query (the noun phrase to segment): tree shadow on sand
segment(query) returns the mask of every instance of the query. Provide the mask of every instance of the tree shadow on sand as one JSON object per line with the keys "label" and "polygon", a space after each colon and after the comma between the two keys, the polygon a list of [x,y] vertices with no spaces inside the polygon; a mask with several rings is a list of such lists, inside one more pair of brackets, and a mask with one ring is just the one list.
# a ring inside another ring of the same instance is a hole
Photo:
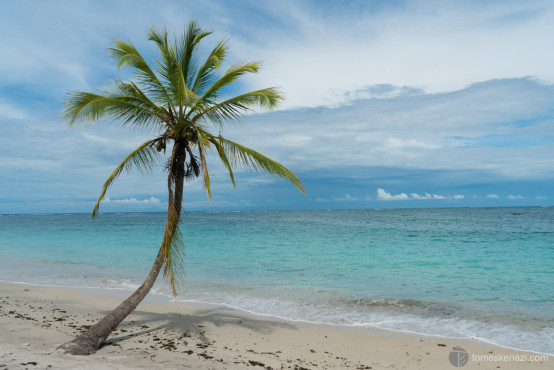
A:
{"label": "tree shadow on sand", "polygon": [[139,328],[144,330],[122,333],[107,340],[106,345],[112,345],[127,341],[131,339],[138,339],[151,333],[163,330],[176,334],[178,336],[194,337],[206,345],[211,345],[212,341],[206,334],[204,326],[208,326],[212,325],[216,327],[234,326],[249,330],[253,332],[268,334],[272,332],[275,328],[282,328],[294,330],[298,330],[295,325],[283,322],[259,319],[254,319],[237,315],[235,310],[223,307],[219,307],[211,309],[205,309],[197,311],[192,314],[166,313],[156,313],[136,310],[129,318],[128,329]]}

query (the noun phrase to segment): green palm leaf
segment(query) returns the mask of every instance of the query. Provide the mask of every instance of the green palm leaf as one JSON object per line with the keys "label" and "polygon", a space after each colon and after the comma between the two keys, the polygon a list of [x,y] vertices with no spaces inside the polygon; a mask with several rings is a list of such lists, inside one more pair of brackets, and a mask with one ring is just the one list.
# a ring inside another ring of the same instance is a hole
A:
{"label": "green palm leaf", "polygon": [[207,137],[202,130],[197,128],[196,133],[199,139],[197,145],[201,161],[201,165],[203,177],[203,185],[206,191],[208,197],[211,201],[211,192],[209,172],[207,165],[206,154],[206,148],[210,145]]}
{"label": "green palm leaf", "polygon": [[174,296],[176,296],[179,282],[181,281],[184,275],[183,262],[185,248],[182,234],[179,228],[180,216],[180,211],[178,211],[174,201],[171,200],[173,198],[172,179],[170,176],[168,179],[168,186],[170,195],[170,199],[168,206],[168,220],[166,225],[166,229],[162,243],[162,248],[164,252],[164,276],[167,280],[173,292]]}
{"label": "green palm leaf", "polygon": [[153,169],[159,154],[153,147],[154,143],[159,140],[156,137],[156,139],[145,142],[126,157],[122,161],[111,174],[103,185],[101,192],[93,209],[92,218],[96,217],[99,209],[100,203],[104,198],[107,190],[119,175],[125,170],[129,173],[134,165],[140,172],[147,172]]}
{"label": "green palm leaf", "polygon": [[198,71],[192,90],[199,95],[205,91],[206,86],[208,86],[212,80],[216,72],[218,71],[221,64],[224,60],[227,54],[228,49],[227,40],[221,40],[212,51],[206,60],[203,65]]}
{"label": "green palm leaf", "polygon": [[137,128],[147,130],[153,127],[161,128],[161,123],[166,117],[166,113],[159,107],[154,108],[148,103],[135,96],[123,95],[118,95],[117,90],[122,86],[117,86],[112,93],[104,91],[99,94],[83,92],[75,92],[67,102],[67,106],[63,115],[69,126],[74,126],[91,122],[93,123],[102,118],[109,116],[117,120],[121,120],[124,125],[128,123]]}
{"label": "green palm leaf", "polygon": [[221,96],[221,92],[223,88],[235,81],[246,73],[256,73],[259,69],[259,63],[242,63],[231,67],[218,79],[210,86],[191,108],[191,109],[187,115],[188,118],[194,111],[205,109],[209,106],[216,103],[218,98]]}
{"label": "green palm leaf", "polygon": [[187,87],[192,87],[194,83],[194,79],[198,68],[199,60],[197,55],[200,41],[204,38],[213,33],[210,31],[202,30],[195,21],[191,21],[186,28],[182,38],[176,44],[176,52],[181,70],[181,73]]}
{"label": "green palm leaf", "polygon": [[217,137],[213,137],[213,139],[219,142],[230,161],[232,166],[241,165],[245,166],[247,168],[272,174],[284,179],[290,182],[302,192],[306,194],[302,184],[296,174],[277,162],[249,148],[219,136]]}
{"label": "green palm leaf", "polygon": [[141,55],[136,49],[132,43],[122,40],[115,39],[114,42],[114,47],[110,48],[109,49],[117,63],[118,67],[120,69],[126,66],[131,66],[135,68],[140,82],[148,88],[148,92],[154,95],[157,101],[163,105],[173,102],[171,101],[165,87]]}
{"label": "green palm leaf", "polygon": [[212,137],[208,137],[208,140],[215,146],[221,161],[222,161],[224,165],[227,169],[229,173],[232,184],[236,189],[236,185],[234,177],[233,169],[225,151],[221,144],[214,138]]}
{"label": "green palm leaf", "polygon": [[243,119],[244,115],[254,106],[257,106],[268,109],[273,109],[284,99],[277,88],[272,87],[251,92],[239,95],[216,104],[212,105],[196,114],[192,119],[194,123],[202,117],[205,117],[216,124],[221,125],[227,121]]}

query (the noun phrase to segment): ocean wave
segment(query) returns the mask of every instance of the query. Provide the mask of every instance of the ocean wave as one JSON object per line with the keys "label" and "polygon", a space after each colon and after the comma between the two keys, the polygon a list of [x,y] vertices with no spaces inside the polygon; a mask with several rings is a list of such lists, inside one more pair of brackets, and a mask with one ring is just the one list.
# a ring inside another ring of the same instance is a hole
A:
{"label": "ocean wave", "polygon": [[375,327],[389,330],[426,335],[456,338],[472,338],[485,342],[509,348],[554,355],[554,320],[550,318],[522,316],[470,310],[465,307],[435,302],[430,302],[412,299],[389,299],[385,298],[365,299],[351,299],[317,303],[308,301],[304,302],[283,298],[263,298],[246,295],[239,295],[213,291],[188,291],[179,295],[179,300],[228,306],[259,315],[270,316],[294,321],[356,327]]}
{"label": "ocean wave", "polygon": [[[200,289],[183,289],[176,298],[172,296],[171,290],[159,281],[152,290],[152,294],[166,297],[168,301],[193,302],[226,306],[253,314],[300,322],[357,327],[372,327],[408,333],[454,338],[472,338],[485,342],[514,349],[554,355],[554,320],[550,318],[503,314],[470,309],[459,304],[427,301],[414,299],[382,298],[338,299],[317,302],[308,298],[299,301],[298,296],[292,297],[281,296],[272,298],[256,296],[258,292],[250,290],[249,295],[213,289],[204,286]],[[141,284],[137,281],[129,279],[108,279],[60,278],[37,281],[29,277],[18,281],[2,279],[8,281],[38,285],[112,290],[133,291]]]}

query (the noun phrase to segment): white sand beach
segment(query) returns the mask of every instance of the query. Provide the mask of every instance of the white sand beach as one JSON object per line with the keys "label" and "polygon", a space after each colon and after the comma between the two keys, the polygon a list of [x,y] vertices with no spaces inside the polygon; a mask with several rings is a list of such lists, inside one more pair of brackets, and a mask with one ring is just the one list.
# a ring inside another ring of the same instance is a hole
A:
{"label": "white sand beach", "polygon": [[[1,282],[0,290],[0,369],[244,369],[248,368],[285,369],[444,369],[456,368],[449,362],[449,354],[454,347],[462,347],[469,353],[469,360],[463,369],[552,369],[554,357],[542,356],[538,362],[536,354],[512,350],[470,339],[462,340],[402,333],[372,328],[355,328],[301,323],[254,315],[225,307],[189,303],[165,302],[153,295],[147,298],[109,338],[106,345],[92,356],[74,356],[61,353],[56,348],[76,335],[82,328],[92,324],[121,301],[121,291],[114,291],[107,295],[70,288],[38,286]],[[476,356],[488,356],[490,360],[481,357],[475,362]]]}

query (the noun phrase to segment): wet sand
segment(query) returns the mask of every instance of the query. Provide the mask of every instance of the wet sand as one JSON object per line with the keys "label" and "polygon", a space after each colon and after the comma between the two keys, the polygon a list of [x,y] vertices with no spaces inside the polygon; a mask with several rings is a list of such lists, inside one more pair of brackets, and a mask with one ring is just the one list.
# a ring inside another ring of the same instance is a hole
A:
{"label": "wet sand", "polygon": [[[272,369],[455,369],[449,361],[449,353],[456,347],[462,347],[469,353],[469,360],[463,369],[551,369],[554,364],[554,357],[530,358],[536,354],[508,349],[470,339],[453,339],[395,332],[372,328],[355,328],[292,322],[271,317],[251,315],[242,311],[219,306],[190,303],[165,302],[160,297],[150,296],[123,322],[96,354],[88,356],[74,356],[61,353],[56,348],[98,320],[121,302],[124,292],[38,286],[0,282],[0,369]],[[491,356],[492,360],[475,360],[475,356]],[[502,356],[500,361],[493,359],[496,354]]]}

